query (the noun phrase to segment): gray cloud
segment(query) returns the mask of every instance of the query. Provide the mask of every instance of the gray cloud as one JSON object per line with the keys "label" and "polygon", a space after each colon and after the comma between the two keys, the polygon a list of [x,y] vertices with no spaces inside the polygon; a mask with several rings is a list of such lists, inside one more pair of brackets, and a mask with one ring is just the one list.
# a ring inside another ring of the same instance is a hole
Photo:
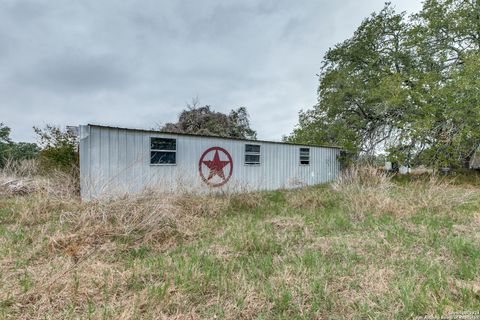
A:
{"label": "gray cloud", "polygon": [[[250,112],[253,126],[263,139],[279,139],[293,129],[299,109],[311,107],[316,102],[317,76],[323,55],[328,48],[350,36],[364,17],[383,7],[383,0],[334,2],[323,0],[288,1],[254,0],[157,1],[153,0],[132,1],[94,0],[75,1],[45,0],[30,1],[6,0],[0,2],[0,121],[12,127],[14,140],[34,140],[31,126],[52,123],[62,125],[92,122],[105,124],[148,128],[160,123],[174,121],[177,115],[192,97],[199,96],[202,103],[212,105],[221,112],[240,106],[246,106]],[[420,0],[398,1],[398,9],[413,12],[420,8]]]}
{"label": "gray cloud", "polygon": [[20,84],[38,86],[45,90],[54,90],[60,94],[77,93],[88,93],[93,91],[114,90],[120,90],[125,88],[129,84],[130,76],[126,71],[129,66],[117,64],[114,57],[110,56],[89,56],[85,54],[75,53],[73,54],[68,52],[63,55],[50,57],[46,59],[39,61],[32,66],[27,68],[23,72],[19,72],[13,80]]}

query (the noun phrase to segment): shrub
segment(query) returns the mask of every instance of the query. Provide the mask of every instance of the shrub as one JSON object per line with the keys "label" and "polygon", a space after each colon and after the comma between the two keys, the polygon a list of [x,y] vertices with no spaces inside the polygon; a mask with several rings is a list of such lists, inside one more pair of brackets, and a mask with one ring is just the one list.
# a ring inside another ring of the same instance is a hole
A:
{"label": "shrub", "polygon": [[78,143],[76,135],[70,132],[53,125],[46,125],[44,129],[40,129],[34,126],[34,130],[38,137],[39,143],[42,148],[39,154],[39,163],[41,171],[45,172],[49,172],[53,170],[59,170],[67,172],[76,172],[79,164],[78,147]]}

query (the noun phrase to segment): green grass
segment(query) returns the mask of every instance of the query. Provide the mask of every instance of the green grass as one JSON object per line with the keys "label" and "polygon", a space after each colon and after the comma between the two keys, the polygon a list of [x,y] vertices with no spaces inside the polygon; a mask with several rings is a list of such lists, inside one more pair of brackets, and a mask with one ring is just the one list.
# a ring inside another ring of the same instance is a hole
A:
{"label": "green grass", "polygon": [[[426,209],[407,215],[377,212],[366,213],[362,219],[354,218],[341,197],[326,186],[312,188],[262,193],[260,202],[255,207],[235,197],[221,215],[200,217],[190,234],[167,244],[139,243],[127,238],[89,245],[99,253],[87,257],[45,292],[45,278],[73,264],[65,252],[51,249],[49,238],[66,232],[75,233],[68,225],[59,223],[58,215],[44,216],[35,223],[16,221],[17,210],[29,204],[29,198],[0,200],[0,317],[55,318],[156,318],[162,314],[165,318],[195,318],[307,319],[318,318],[341,319],[347,318],[362,319],[374,318],[403,319],[421,315],[445,316],[452,311],[480,311],[480,246],[479,239],[480,225],[478,200],[466,206],[458,206],[447,212]],[[292,205],[292,197],[302,197],[303,191],[322,200],[319,206]],[[48,302],[48,297],[62,299]]]}

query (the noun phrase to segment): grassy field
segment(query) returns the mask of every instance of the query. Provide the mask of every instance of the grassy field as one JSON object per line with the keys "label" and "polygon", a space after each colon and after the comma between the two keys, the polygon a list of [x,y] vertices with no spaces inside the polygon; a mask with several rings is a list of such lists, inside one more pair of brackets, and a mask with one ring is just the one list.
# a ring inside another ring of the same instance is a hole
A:
{"label": "grassy field", "polygon": [[373,169],[355,169],[333,184],[293,190],[209,197],[162,195],[151,193],[111,201],[82,203],[64,187],[59,193],[54,184],[25,195],[0,194],[0,317],[32,319],[86,318],[207,319],[363,319],[370,318],[403,319],[423,315],[448,316],[450,312],[480,311],[480,189],[473,180],[462,183],[429,178],[392,180]]}

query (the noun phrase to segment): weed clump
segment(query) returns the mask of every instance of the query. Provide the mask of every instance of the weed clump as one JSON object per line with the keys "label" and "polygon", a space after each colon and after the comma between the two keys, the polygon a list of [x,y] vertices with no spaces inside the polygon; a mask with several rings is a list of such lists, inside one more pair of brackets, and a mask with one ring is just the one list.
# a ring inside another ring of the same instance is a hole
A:
{"label": "weed clump", "polygon": [[422,210],[440,210],[451,213],[455,208],[472,200],[475,194],[473,190],[456,185],[435,175],[431,175],[428,179],[420,179],[414,180],[407,184],[397,184],[393,182],[392,176],[384,171],[372,166],[352,166],[343,172],[338,179],[331,184],[331,188],[343,198],[343,204],[355,219],[362,219],[368,213],[379,215],[387,213],[397,215],[410,215]]}

